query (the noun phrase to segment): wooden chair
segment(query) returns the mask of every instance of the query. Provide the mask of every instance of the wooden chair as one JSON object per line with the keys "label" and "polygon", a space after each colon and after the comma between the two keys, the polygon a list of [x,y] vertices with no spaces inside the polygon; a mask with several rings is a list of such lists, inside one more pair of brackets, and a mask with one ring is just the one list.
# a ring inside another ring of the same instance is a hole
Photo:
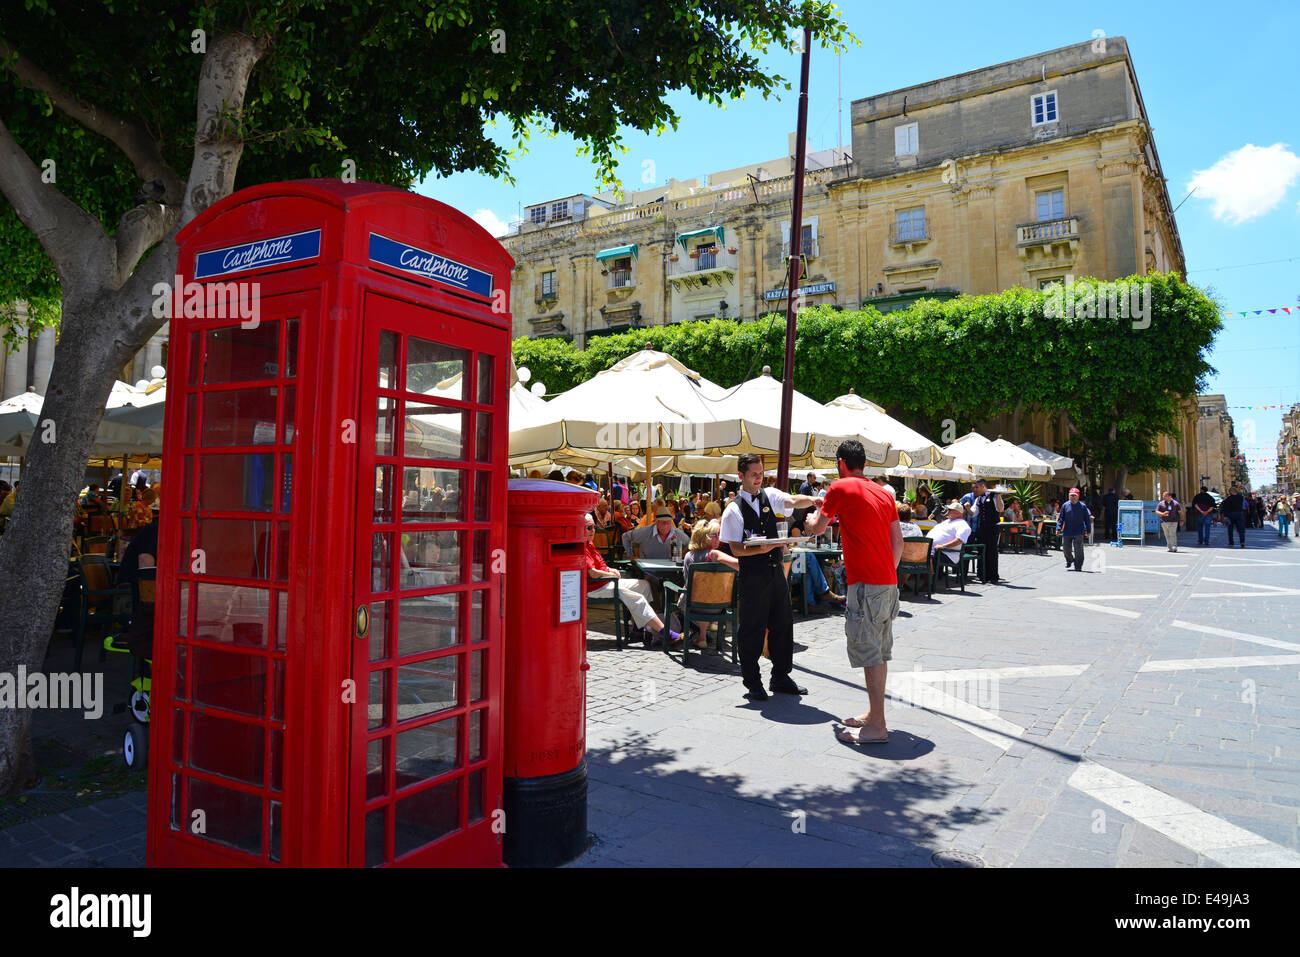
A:
{"label": "wooden chair", "polygon": [[1044,550],[1042,546],[1042,538],[1040,530],[1042,526],[1042,522],[1032,523],[1026,524],[1020,534],[1022,544],[1027,543],[1031,543],[1036,554],[1043,554]]}
{"label": "wooden chair", "polygon": [[905,573],[913,577],[912,587],[914,595],[919,593],[917,578],[923,575],[927,581],[927,597],[932,597],[934,580],[934,571],[933,540],[927,537],[911,536],[904,538],[903,553],[897,570],[900,576]]}
{"label": "wooden chair", "polygon": [[[736,625],[735,582],[737,571],[720,562],[693,562],[688,566],[684,587],[668,580],[663,582],[664,596],[664,612],[661,618],[666,622],[670,621],[670,612],[675,609],[682,619],[682,664],[686,663],[694,637],[693,625],[701,623],[718,623],[717,649],[720,654],[728,626],[732,631],[732,662],[738,657],[734,635]],[[678,596],[684,596],[684,600],[679,607],[676,600]],[[671,653],[665,640],[664,653]]]}
{"label": "wooden chair", "polygon": [[983,570],[984,556],[984,544],[967,542],[961,552],[961,563],[963,567],[963,574],[969,581],[971,563],[975,566],[977,576]]}
{"label": "wooden chair", "polygon": [[945,588],[948,588],[948,580],[950,575],[955,576],[961,592],[964,593],[965,585],[968,579],[968,557],[963,546],[959,553],[958,561],[954,564],[944,557],[944,550],[935,550],[933,554],[934,569],[941,576]]}
{"label": "wooden chair", "polygon": [[81,553],[84,555],[107,555],[111,544],[111,537],[103,535],[96,535],[83,538],[81,545]]}
{"label": "wooden chair", "polygon": [[111,579],[109,566],[104,555],[86,554],[78,560],[77,565],[81,588],[80,609],[74,639],[76,645],[74,670],[80,672],[85,635],[88,627],[104,628],[114,625],[124,626],[130,623],[132,590],[129,586],[115,586]]}

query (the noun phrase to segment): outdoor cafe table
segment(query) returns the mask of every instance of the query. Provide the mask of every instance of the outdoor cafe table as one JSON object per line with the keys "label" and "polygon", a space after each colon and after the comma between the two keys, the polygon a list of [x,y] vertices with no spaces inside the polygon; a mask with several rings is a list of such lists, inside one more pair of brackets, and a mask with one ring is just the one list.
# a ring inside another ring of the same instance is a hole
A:
{"label": "outdoor cafe table", "polygon": [[1027,530],[1031,523],[1027,522],[1015,522],[999,521],[998,526],[1000,534],[999,547],[1012,547],[1019,553],[1021,549],[1021,540],[1020,536],[1023,531]]}
{"label": "outdoor cafe table", "polygon": [[679,584],[684,582],[682,562],[669,559],[638,558],[632,559],[632,566],[639,574],[656,578],[662,581],[669,580]]}

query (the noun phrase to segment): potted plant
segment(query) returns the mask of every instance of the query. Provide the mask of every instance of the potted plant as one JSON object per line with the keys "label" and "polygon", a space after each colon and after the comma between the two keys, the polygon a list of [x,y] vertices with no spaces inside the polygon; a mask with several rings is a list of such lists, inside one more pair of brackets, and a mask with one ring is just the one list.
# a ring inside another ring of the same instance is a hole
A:
{"label": "potted plant", "polygon": [[689,257],[693,259],[698,259],[700,256],[700,248],[695,248],[690,250]]}
{"label": "potted plant", "polygon": [[727,249],[728,253],[734,255],[737,253],[737,247],[732,246]]}
{"label": "potted plant", "polygon": [[602,267],[601,271],[601,275],[603,276],[608,275],[608,269]]}
{"label": "potted plant", "polygon": [[667,258],[671,262],[675,262],[679,261],[679,256],[674,253]]}

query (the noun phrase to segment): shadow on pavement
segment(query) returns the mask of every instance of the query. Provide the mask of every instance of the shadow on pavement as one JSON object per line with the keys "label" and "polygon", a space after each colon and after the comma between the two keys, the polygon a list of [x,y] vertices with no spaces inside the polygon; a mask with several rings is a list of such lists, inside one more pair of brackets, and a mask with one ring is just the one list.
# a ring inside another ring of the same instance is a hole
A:
{"label": "shadow on pavement", "polygon": [[[682,766],[682,752],[654,746],[649,735],[636,734],[614,747],[589,749],[587,759],[595,786],[591,808],[599,814],[606,803],[613,809],[592,824],[601,845],[607,848],[593,863],[615,862],[635,866],[741,866],[748,863],[794,866],[929,866],[934,843],[950,838],[956,830],[1002,817],[1003,809],[953,805],[972,783],[944,771],[901,764],[883,774],[881,764],[864,760],[862,772],[846,769],[841,783],[808,785],[794,781],[760,788],[732,770]],[[885,746],[847,746],[878,750],[877,758],[900,761],[919,756],[931,743],[897,731]],[[653,798],[657,819],[648,822],[641,812],[629,815],[614,808],[619,801]],[[808,822],[808,832],[824,839],[814,842],[790,832],[792,816],[802,813]]]}

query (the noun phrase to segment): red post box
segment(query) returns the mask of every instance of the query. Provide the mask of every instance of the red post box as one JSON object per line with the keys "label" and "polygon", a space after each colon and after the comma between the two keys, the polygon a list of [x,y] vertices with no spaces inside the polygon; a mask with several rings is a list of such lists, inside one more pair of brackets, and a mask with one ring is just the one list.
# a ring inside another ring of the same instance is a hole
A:
{"label": "red post box", "polygon": [[176,288],[170,291],[170,347],[155,635],[147,858],[150,865],[497,865],[501,864],[502,648],[510,318],[505,308],[513,259],[484,230],[460,212],[409,192],[371,184],[318,180],[257,186],[217,202],[181,232]]}
{"label": "red post box", "polygon": [[509,482],[509,518],[507,532],[507,570],[512,586],[507,596],[504,760],[505,863],[517,866],[555,866],[579,856],[586,846],[587,776],[585,760],[586,702],[586,632],[585,515],[597,504],[597,493],[584,487],[540,479],[516,479]]}

